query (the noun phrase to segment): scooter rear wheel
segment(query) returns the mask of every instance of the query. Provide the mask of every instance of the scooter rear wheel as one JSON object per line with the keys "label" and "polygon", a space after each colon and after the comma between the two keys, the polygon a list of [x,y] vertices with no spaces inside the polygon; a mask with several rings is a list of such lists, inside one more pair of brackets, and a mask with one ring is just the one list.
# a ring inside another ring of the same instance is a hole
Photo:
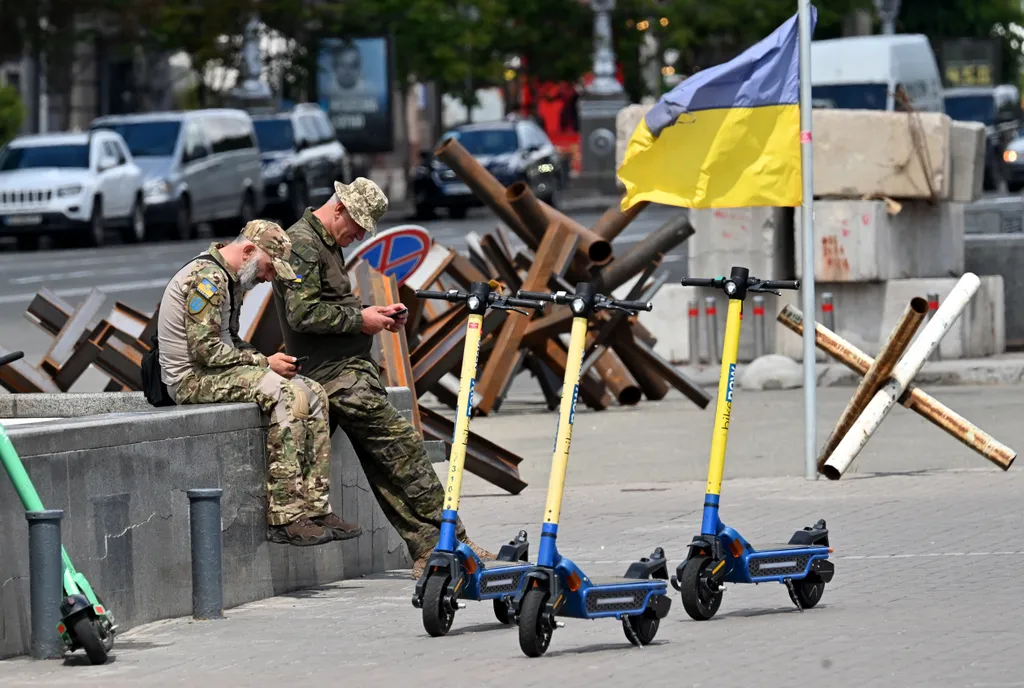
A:
{"label": "scooter rear wheel", "polygon": [[623,631],[627,638],[632,644],[637,645],[636,640],[639,640],[639,646],[645,646],[651,643],[654,639],[659,629],[660,623],[660,619],[643,615],[635,616],[622,617]]}
{"label": "scooter rear wheel", "polygon": [[509,611],[507,601],[502,598],[497,598],[492,601],[494,614],[497,620],[501,623],[506,625],[510,624]]}
{"label": "scooter rear wheel", "polygon": [[71,629],[77,641],[83,648],[88,658],[93,665],[105,664],[107,658],[107,654],[93,621],[86,613],[81,613],[70,624]]}
{"label": "scooter rear wheel", "polygon": [[527,592],[522,602],[522,608],[518,623],[519,637],[519,643],[522,651],[529,657],[540,657],[545,653],[550,643],[553,631],[542,619],[547,596],[543,590],[534,588]]}
{"label": "scooter rear wheel", "polygon": [[794,591],[798,602],[802,608],[806,609],[813,608],[820,600],[824,592],[825,582],[813,574],[809,576],[793,582]]}
{"label": "scooter rear wheel", "polygon": [[697,555],[687,560],[683,568],[680,583],[682,602],[685,610],[692,619],[700,621],[712,619],[721,604],[723,593],[720,589],[715,593],[708,589],[704,581],[705,576],[704,572],[711,562],[711,557],[704,555]]}
{"label": "scooter rear wheel", "polygon": [[454,619],[454,611],[450,609],[445,598],[448,580],[448,576],[437,574],[429,575],[422,603],[422,617],[424,629],[432,637],[445,636],[450,629]]}

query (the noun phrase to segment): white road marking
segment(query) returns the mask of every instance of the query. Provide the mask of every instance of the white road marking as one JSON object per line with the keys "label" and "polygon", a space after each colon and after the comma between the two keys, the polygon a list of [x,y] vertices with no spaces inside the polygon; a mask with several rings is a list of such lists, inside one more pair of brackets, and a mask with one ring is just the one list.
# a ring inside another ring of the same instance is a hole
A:
{"label": "white road marking", "polygon": [[[167,283],[169,278],[163,278],[150,280],[99,285],[58,290],[53,290],[56,295],[63,297],[83,296],[88,294],[95,288],[106,294],[157,288],[163,288]],[[0,296],[0,304],[28,303],[36,296],[37,292],[23,292],[23,293]]]}

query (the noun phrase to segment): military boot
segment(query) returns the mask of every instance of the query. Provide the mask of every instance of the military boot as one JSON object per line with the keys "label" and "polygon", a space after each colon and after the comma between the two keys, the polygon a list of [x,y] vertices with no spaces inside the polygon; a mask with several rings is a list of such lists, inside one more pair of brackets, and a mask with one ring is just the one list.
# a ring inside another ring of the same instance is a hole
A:
{"label": "military boot", "polygon": [[332,532],[322,525],[317,525],[304,516],[291,523],[283,526],[270,526],[269,531],[269,540],[275,543],[299,546],[314,546],[328,543],[334,540]]}
{"label": "military boot", "polygon": [[311,520],[313,524],[325,527],[332,534],[334,539],[341,541],[359,537],[363,531],[359,525],[345,522],[338,517],[335,513],[331,512],[323,516],[313,517]]}

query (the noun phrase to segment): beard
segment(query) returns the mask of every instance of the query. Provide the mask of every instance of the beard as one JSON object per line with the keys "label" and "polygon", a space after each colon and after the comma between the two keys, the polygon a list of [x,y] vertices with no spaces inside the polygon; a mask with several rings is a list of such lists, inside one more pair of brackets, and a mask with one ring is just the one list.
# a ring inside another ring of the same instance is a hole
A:
{"label": "beard", "polygon": [[258,262],[255,256],[244,264],[240,272],[239,278],[241,287],[243,292],[247,292],[256,286],[258,278],[257,275],[258,267]]}

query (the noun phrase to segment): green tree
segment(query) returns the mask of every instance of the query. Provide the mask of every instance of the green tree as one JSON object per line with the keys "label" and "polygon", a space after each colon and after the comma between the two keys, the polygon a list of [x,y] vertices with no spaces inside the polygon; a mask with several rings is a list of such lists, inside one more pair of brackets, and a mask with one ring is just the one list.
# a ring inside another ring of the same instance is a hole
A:
{"label": "green tree", "polygon": [[25,118],[25,109],[18,92],[14,87],[0,87],[0,146],[4,145],[18,134]]}
{"label": "green tree", "polygon": [[[941,3],[923,0],[903,0],[897,22],[897,31],[905,33],[919,33],[927,35],[938,55],[943,39],[966,38],[987,38],[995,36],[994,27],[1000,25],[1006,29],[1012,24],[1024,25],[1024,17],[1019,0],[947,0]],[[1002,39],[1002,83],[1017,83],[1022,48],[1020,37],[1007,30]]]}

